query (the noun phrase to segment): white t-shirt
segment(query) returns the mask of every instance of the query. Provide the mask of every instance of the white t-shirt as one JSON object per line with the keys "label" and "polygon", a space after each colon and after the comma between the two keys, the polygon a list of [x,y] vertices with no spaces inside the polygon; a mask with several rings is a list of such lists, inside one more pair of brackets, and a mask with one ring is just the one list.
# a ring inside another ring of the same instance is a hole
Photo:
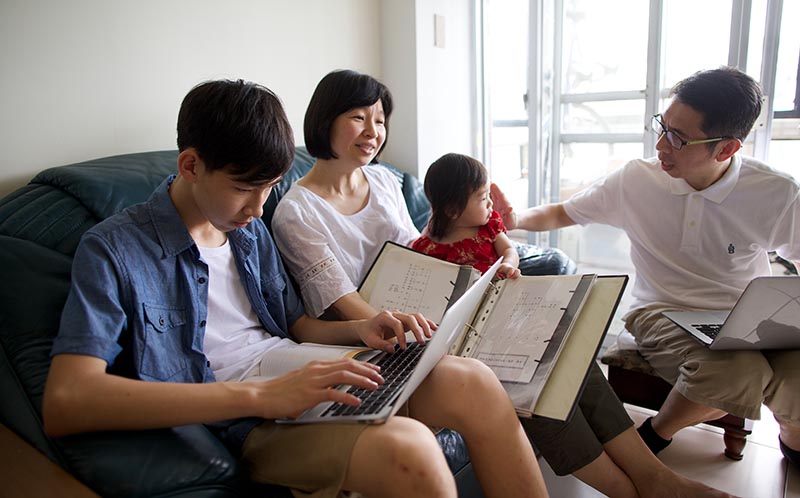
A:
{"label": "white t-shirt", "polygon": [[698,192],[682,179],[674,179],[661,169],[657,158],[634,160],[566,201],[563,206],[570,217],[579,224],[602,223],[623,229],[631,241],[631,258],[637,273],[632,294],[634,298],[633,308],[652,303],[662,303],[692,309],[730,309],[750,280],[757,276],[771,274],[767,252],[774,250],[788,260],[800,260],[800,186],[793,178],[751,158],[735,155],[727,171],[715,184]]}
{"label": "white t-shirt", "polygon": [[206,328],[203,346],[203,350],[218,381],[241,381],[251,376],[259,374],[257,367],[264,353],[276,346],[283,340],[278,337],[273,337],[262,327],[241,283],[230,244],[226,239],[225,244],[217,248],[198,247],[203,260],[209,268],[208,307]]}
{"label": "white t-shirt", "polygon": [[308,189],[295,184],[280,201],[275,211],[272,223],[276,243],[290,272],[298,283],[307,312],[318,317],[336,301],[345,295],[354,292],[386,240],[406,245],[420,236],[410,217],[397,180],[391,172],[382,166],[366,166],[362,169],[369,183],[370,193],[367,205],[360,212],[350,215],[343,215],[326,201]]}

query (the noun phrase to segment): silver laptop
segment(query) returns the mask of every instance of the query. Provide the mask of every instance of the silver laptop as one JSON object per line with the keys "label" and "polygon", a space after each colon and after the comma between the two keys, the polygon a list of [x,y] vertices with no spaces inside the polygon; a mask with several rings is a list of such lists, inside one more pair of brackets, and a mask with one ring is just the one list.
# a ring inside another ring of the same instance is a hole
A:
{"label": "silver laptop", "polygon": [[[408,349],[390,354],[382,353],[370,362],[377,362],[385,358],[401,364],[409,370],[398,369],[396,374],[389,374],[382,366],[382,374],[386,382],[375,391],[360,391],[356,388],[355,394],[362,399],[362,406],[352,407],[338,403],[327,402],[319,404],[293,419],[278,419],[279,423],[363,423],[376,424],[383,423],[403,405],[439,361],[448,351],[463,329],[489,286],[502,260],[502,257],[453,304],[448,308],[432,338],[422,346],[410,342]],[[378,398],[380,403],[367,411],[363,395],[372,394],[371,398]],[[352,390],[352,386],[340,386],[339,389]],[[416,358],[405,358],[416,354]]]}
{"label": "silver laptop", "polygon": [[685,330],[711,349],[733,350],[800,349],[800,277],[792,276],[766,276],[753,279],[748,285],[733,308],[728,311],[674,311],[664,312],[663,315]]}

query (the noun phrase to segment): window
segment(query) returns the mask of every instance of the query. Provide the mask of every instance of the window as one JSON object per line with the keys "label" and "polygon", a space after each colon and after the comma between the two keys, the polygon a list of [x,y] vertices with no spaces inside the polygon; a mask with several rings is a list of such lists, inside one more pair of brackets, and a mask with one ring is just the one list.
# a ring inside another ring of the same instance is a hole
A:
{"label": "window", "polygon": [[797,159],[800,155],[800,31],[792,20],[800,19],[800,1],[783,2],[783,6],[775,81],[774,102],[774,117],[770,131],[769,164],[791,174],[800,180],[800,164]]}
{"label": "window", "polygon": [[[634,158],[653,156],[656,138],[649,130],[650,116],[665,109],[670,86],[695,71],[726,65],[740,66],[763,84],[766,94],[775,96],[766,102],[764,115],[742,150],[800,178],[800,125],[798,73],[800,69],[800,32],[790,24],[800,17],[800,3],[762,0],[604,0],[483,0],[485,108],[486,143],[484,160],[493,178],[518,207],[562,200]],[[631,269],[627,238],[619,231],[606,226],[572,227],[545,235],[529,235],[529,241],[560,247],[579,263]]]}

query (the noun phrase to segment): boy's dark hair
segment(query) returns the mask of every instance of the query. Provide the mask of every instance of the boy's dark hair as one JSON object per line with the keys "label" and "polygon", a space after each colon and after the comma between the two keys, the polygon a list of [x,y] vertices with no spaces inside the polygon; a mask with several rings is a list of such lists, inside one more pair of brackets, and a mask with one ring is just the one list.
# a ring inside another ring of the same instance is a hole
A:
{"label": "boy's dark hair", "polygon": [[294,141],[292,129],[279,99],[272,91],[263,86],[241,80],[216,80],[202,83],[194,87],[184,98],[179,112],[177,126],[177,144],[180,152],[193,147],[210,170],[224,170],[244,182],[259,183],[276,179],[283,175],[291,166],[294,155]]}
{"label": "boy's dark hair", "polygon": [[[373,77],[350,70],[337,70],[327,74],[318,84],[312,96],[304,117],[304,136],[306,148],[313,157],[321,159],[336,159],[337,157],[331,148],[331,129],[333,121],[340,115],[354,108],[371,106],[381,99],[385,120],[386,136],[388,140],[389,121],[393,108],[392,96],[388,88]],[[386,139],[372,161],[377,162],[379,156],[386,144]]]}
{"label": "boy's dark hair", "polygon": [[[762,103],[762,93],[759,84],[745,73],[733,67],[722,67],[712,70],[700,71],[676,84],[669,93],[681,102],[691,107],[703,115],[704,119],[701,129],[709,138],[724,137],[736,138],[744,142],[761,111]],[[712,150],[717,143],[706,144]]]}
{"label": "boy's dark hair", "polygon": [[432,213],[428,223],[428,234],[435,239],[444,237],[453,221],[465,210],[470,198],[477,190],[486,185],[488,178],[488,173],[481,162],[471,157],[454,153],[444,155],[431,164],[425,176],[424,185],[425,194],[431,205]]}

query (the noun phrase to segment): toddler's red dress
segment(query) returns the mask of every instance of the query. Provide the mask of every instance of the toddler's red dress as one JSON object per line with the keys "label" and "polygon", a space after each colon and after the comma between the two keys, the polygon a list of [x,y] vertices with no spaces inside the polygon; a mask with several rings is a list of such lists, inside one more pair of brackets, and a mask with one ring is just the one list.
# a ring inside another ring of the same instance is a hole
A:
{"label": "toddler's red dress", "polygon": [[411,248],[438,258],[458,264],[470,264],[483,274],[499,257],[494,248],[494,243],[498,234],[506,232],[502,219],[499,213],[493,210],[489,220],[486,225],[480,226],[477,236],[448,244],[443,244],[435,242],[425,235],[412,242]]}

